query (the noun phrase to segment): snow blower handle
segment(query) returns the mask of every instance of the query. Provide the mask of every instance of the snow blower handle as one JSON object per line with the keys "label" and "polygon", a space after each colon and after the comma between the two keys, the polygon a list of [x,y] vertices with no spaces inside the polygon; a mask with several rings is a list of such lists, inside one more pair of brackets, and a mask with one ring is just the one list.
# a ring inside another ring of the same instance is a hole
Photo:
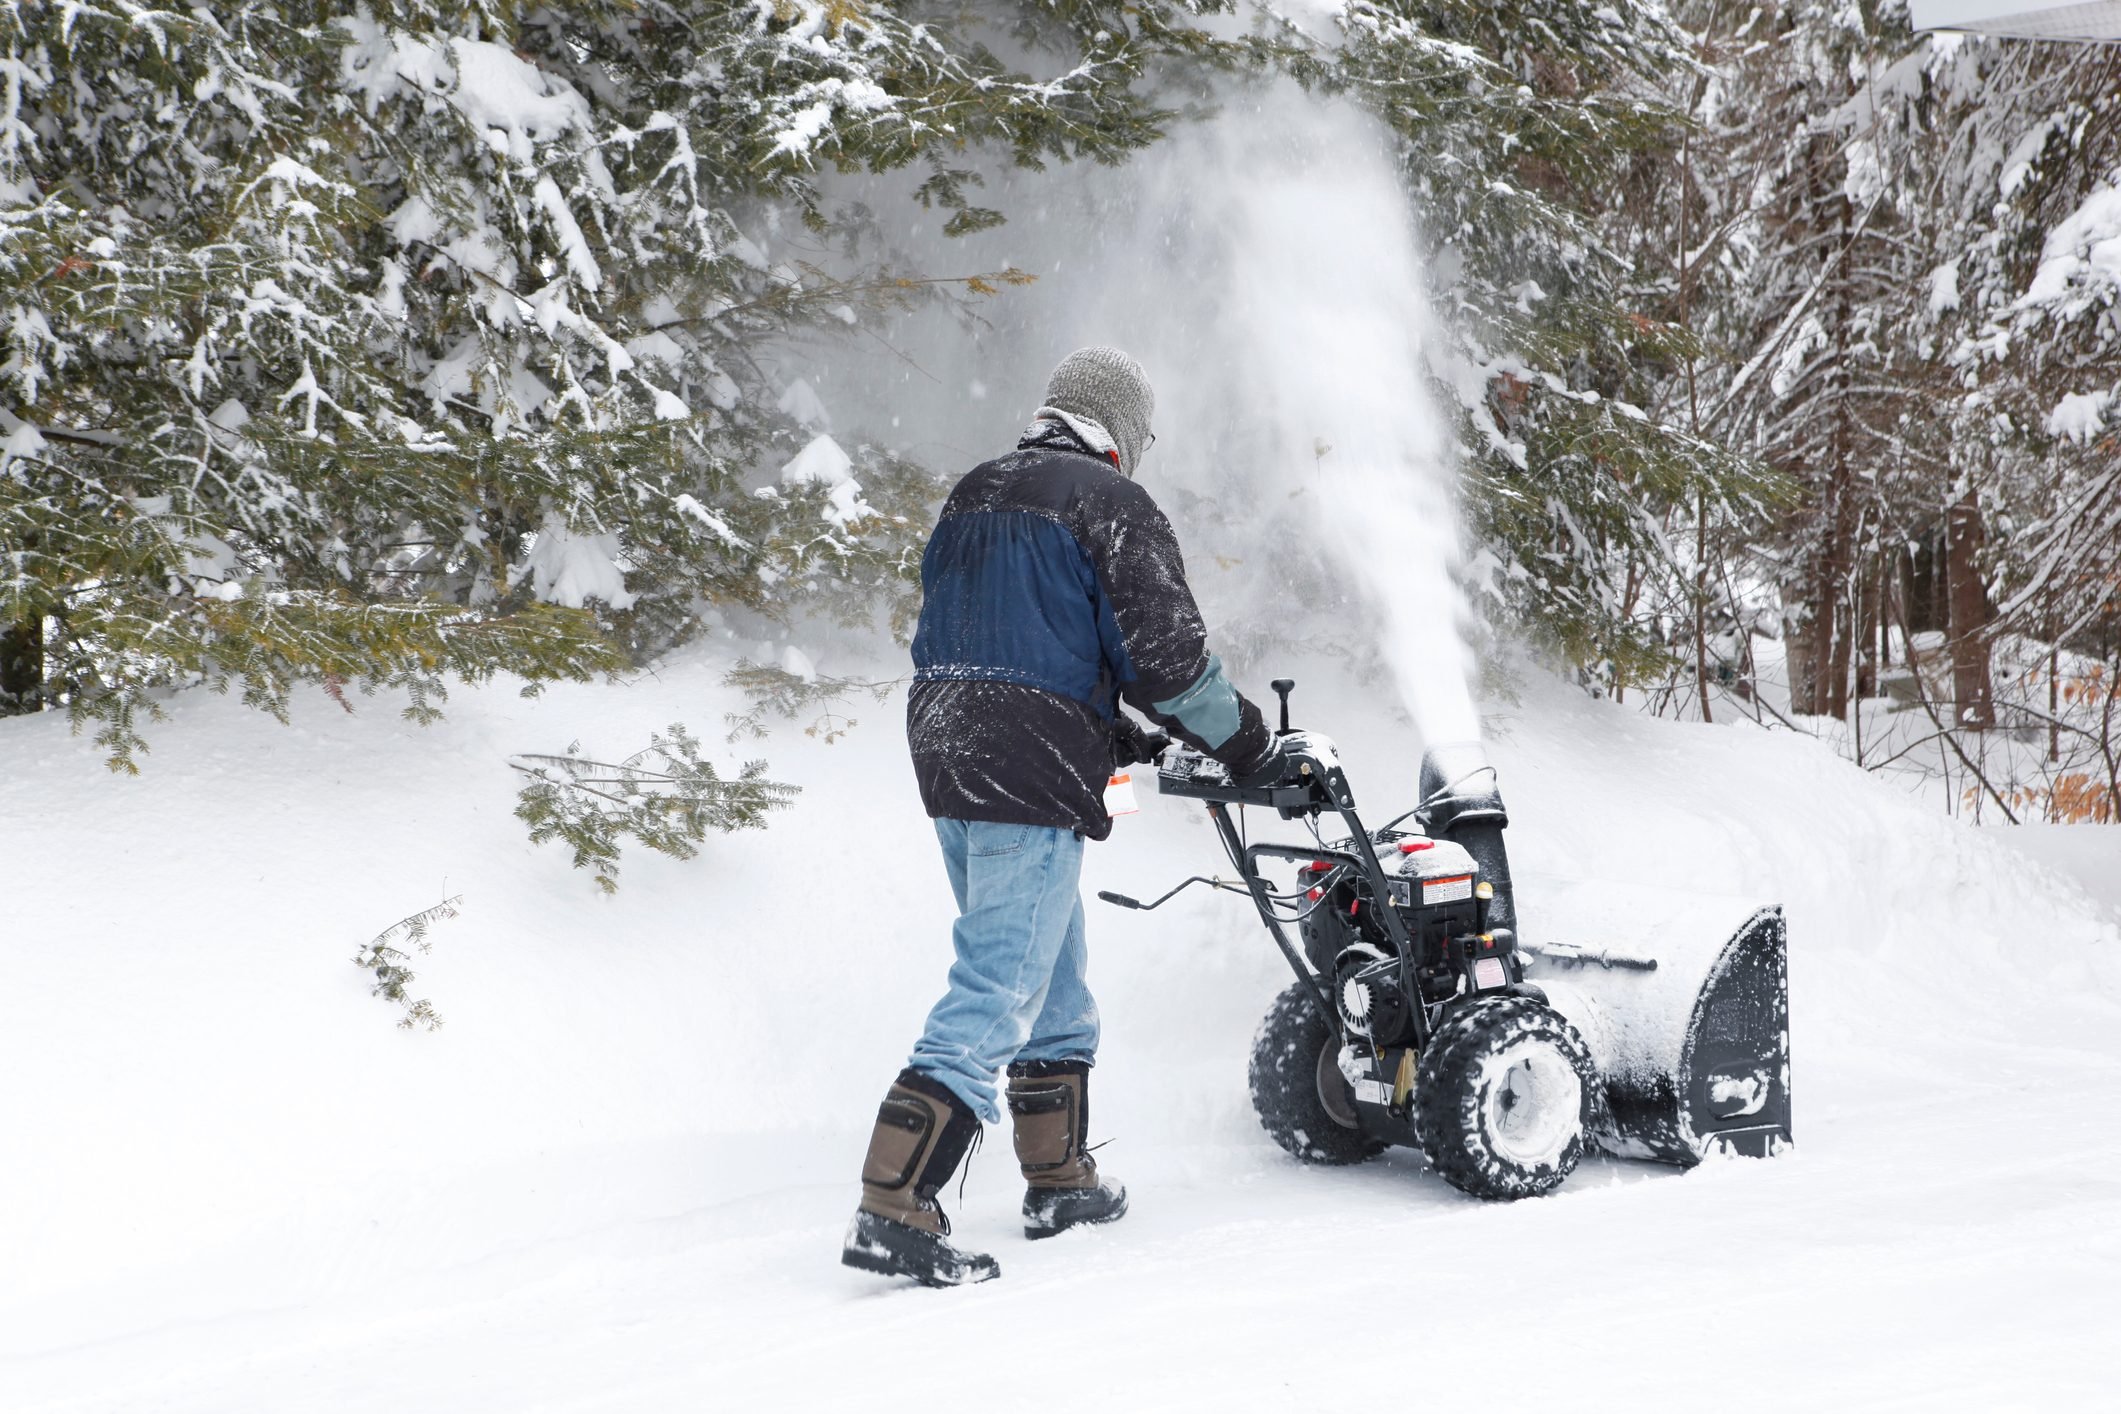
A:
{"label": "snow blower handle", "polygon": [[[1247,786],[1233,781],[1225,764],[1190,748],[1174,747],[1165,757],[1157,774],[1161,794],[1235,805],[1253,805],[1276,809],[1285,820],[1327,811],[1350,812],[1355,805],[1334,744],[1320,733],[1292,730],[1276,740],[1289,772],[1277,783]],[[1359,830],[1359,822],[1349,821],[1350,830]]]}
{"label": "snow blower handle", "polygon": [[1096,896],[1102,901],[1125,908],[1146,911],[1156,909],[1193,884],[1205,884],[1214,889],[1249,895],[1250,890],[1244,885],[1209,876],[1193,876],[1154,900],[1144,903],[1129,896],[1101,889]]}
{"label": "snow blower handle", "polygon": [[1286,736],[1292,732],[1289,711],[1289,696],[1295,685],[1295,680],[1283,678],[1272,681],[1270,685],[1279,698],[1280,706],[1280,725],[1277,735]]}
{"label": "snow blower handle", "polygon": [[[1284,748],[1295,767],[1296,777],[1311,794],[1314,810],[1322,808],[1336,810],[1346,815],[1355,805],[1340,762],[1337,748],[1331,740],[1315,732],[1290,731],[1283,738]],[[1360,829],[1359,823],[1350,818],[1350,829]]]}

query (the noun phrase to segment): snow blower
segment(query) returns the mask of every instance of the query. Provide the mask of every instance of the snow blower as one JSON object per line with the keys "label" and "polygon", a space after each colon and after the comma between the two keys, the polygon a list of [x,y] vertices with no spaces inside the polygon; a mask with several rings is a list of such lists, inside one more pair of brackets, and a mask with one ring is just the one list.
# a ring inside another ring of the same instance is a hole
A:
{"label": "snow blower", "polygon": [[[1791,1143],[1785,935],[1781,909],[1765,906],[1736,921],[1703,904],[1684,923],[1709,930],[1611,946],[1525,937],[1502,838],[1508,815],[1479,745],[1433,747],[1422,760],[1419,804],[1376,831],[1364,828],[1332,741],[1289,725],[1290,680],[1277,680],[1282,747],[1298,765],[1299,785],[1239,787],[1213,758],[1172,747],[1157,772],[1161,793],[1204,801],[1239,881],[1196,876],[1147,904],[1107,891],[1098,897],[1124,907],[1152,910],[1195,883],[1247,894],[1297,979],[1272,1006],[1253,1046],[1249,1085],[1262,1126],[1291,1155],[1319,1165],[1359,1162],[1394,1144],[1419,1148],[1448,1182],[1477,1198],[1508,1199],[1552,1192],[1592,1143],[1613,1154],[1690,1166],[1717,1152],[1769,1157]],[[1258,806],[1305,826],[1309,839],[1290,843],[1250,840],[1235,807]],[[1656,909],[1613,916],[1667,922],[1686,909],[1659,895]],[[1347,838],[1328,841],[1318,822],[1330,812],[1348,829]],[[1294,881],[1278,889],[1266,869],[1292,866]]]}

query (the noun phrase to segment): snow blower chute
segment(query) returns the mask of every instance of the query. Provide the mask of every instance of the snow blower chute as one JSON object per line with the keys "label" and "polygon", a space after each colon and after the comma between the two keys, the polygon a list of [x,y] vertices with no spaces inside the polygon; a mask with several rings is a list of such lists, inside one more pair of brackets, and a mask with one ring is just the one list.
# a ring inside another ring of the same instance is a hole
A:
{"label": "snow blower chute", "polygon": [[[1282,746],[1299,765],[1301,785],[1239,787],[1214,760],[1174,747],[1158,771],[1162,793],[1204,800],[1240,881],[1192,878],[1148,905],[1107,891],[1099,897],[1130,908],[1154,908],[1194,882],[1246,893],[1297,977],[1268,1013],[1251,1056],[1251,1092],[1263,1126],[1287,1151],[1310,1163],[1354,1163],[1395,1144],[1419,1147],[1448,1181],[1476,1197],[1509,1199],[1552,1191],[1593,1143],[1617,1155],[1691,1166],[1714,1151],[1769,1157],[1791,1139],[1784,921],[1778,907],[1747,909],[1599,885],[1566,910],[1603,923],[1596,943],[1527,937],[1502,840],[1508,815],[1479,745],[1433,747],[1422,760],[1420,804],[1377,831],[1364,828],[1332,742],[1288,725],[1289,680],[1279,680]],[[1229,807],[1250,805],[1306,825],[1308,841],[1251,841]],[[1347,827],[1346,839],[1326,840],[1318,821],[1330,811]],[[1278,888],[1265,871],[1292,866],[1294,882]]]}

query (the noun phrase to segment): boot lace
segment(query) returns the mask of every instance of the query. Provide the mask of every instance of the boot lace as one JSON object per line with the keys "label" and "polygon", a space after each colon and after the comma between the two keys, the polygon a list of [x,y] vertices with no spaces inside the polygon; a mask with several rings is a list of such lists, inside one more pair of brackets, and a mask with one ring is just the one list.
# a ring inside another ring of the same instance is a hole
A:
{"label": "boot lace", "polygon": [[960,1173],[959,1200],[963,1206],[965,1185],[968,1180],[973,1158],[983,1145],[984,1124],[974,1134],[965,1154]]}
{"label": "boot lace", "polygon": [[[964,1187],[968,1179],[973,1155],[977,1153],[983,1144],[984,1127],[975,1130],[961,1164],[960,1172],[959,1199],[961,1206],[964,1200]],[[935,1213],[945,1237],[951,1235],[952,1227],[947,1212],[938,1201],[935,1191],[922,1190],[918,1195],[923,1208]]]}

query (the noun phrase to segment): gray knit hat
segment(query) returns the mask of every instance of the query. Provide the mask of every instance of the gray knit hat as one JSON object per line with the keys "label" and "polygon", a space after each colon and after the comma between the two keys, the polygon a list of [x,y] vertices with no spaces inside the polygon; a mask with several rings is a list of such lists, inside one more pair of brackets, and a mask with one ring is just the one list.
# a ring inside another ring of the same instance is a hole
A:
{"label": "gray knit hat", "polygon": [[1069,415],[1069,420],[1088,419],[1108,432],[1123,474],[1132,478],[1149,438],[1155,396],[1143,368],[1130,356],[1117,348],[1094,345],[1072,353],[1059,364],[1050,377],[1041,413],[1048,409]]}

